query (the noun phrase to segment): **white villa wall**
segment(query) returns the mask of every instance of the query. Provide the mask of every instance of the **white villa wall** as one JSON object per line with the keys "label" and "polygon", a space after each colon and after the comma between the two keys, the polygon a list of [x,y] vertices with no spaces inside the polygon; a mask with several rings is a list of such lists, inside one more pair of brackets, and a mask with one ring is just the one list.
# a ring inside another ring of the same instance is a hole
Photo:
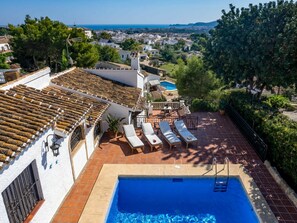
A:
{"label": "white villa wall", "polygon": [[[4,191],[23,170],[35,160],[37,167],[39,177],[44,198],[44,202],[39,209],[31,222],[48,223],[53,216],[69,190],[73,184],[73,179],[68,148],[68,138],[64,139],[60,148],[60,155],[54,158],[52,151],[46,152],[44,147],[44,143],[48,135],[53,133],[53,130],[49,130],[44,134],[33,144],[25,151],[14,161],[10,165],[0,172],[0,194]],[[0,196],[0,223],[9,223],[2,196]]]}
{"label": "white villa wall", "polygon": [[159,75],[149,74],[150,75],[146,76],[144,82],[147,83],[148,81],[155,80],[159,80],[160,82],[160,76]]}
{"label": "white villa wall", "polygon": [[141,93],[143,98],[144,94],[145,77],[139,72],[138,72],[137,79],[137,87],[140,88],[141,88],[142,92]]}
{"label": "white villa wall", "polygon": [[88,160],[87,156],[86,145],[85,141],[81,141],[78,146],[78,147],[74,149],[76,150],[72,152],[72,158],[73,166],[74,176],[76,180],[77,178],[83,169]]}
{"label": "white villa wall", "polygon": [[94,151],[96,146],[95,143],[93,135],[94,137],[94,125],[91,127],[86,129],[86,134],[85,138],[86,140],[87,154],[87,158],[89,158],[92,154]]}
{"label": "white villa wall", "polygon": [[38,89],[42,89],[48,86],[50,81],[50,68],[47,67],[47,68],[42,69],[30,74],[20,78],[19,79],[8,83],[9,84],[4,84],[4,85],[0,87],[1,90],[7,90],[21,84]]}
{"label": "white villa wall", "polygon": [[111,105],[107,110],[102,117],[102,130],[105,131],[108,129],[108,123],[106,122],[106,118],[108,114],[111,114],[113,116],[121,118],[124,117],[126,118],[122,121],[122,124],[119,128],[119,131],[122,132],[122,126],[124,124],[128,124],[129,122],[130,109],[129,109],[125,107],[114,103],[110,103]]}
{"label": "white villa wall", "polygon": [[92,73],[104,78],[122,83],[130,86],[139,88],[143,89],[143,80],[141,81],[143,78],[142,74],[138,73],[137,70],[132,70],[112,69],[85,69],[85,71]]}

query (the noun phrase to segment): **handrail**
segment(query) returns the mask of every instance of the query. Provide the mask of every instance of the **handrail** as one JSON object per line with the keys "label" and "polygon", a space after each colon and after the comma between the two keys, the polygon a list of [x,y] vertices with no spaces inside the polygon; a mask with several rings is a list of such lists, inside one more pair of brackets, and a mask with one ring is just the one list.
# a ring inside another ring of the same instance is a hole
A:
{"label": "handrail", "polygon": [[214,157],[212,163],[212,170],[215,166],[215,176],[214,187],[215,189],[217,178],[217,159],[218,158]]}
{"label": "handrail", "polygon": [[[214,157],[212,163],[212,170],[215,164],[217,167],[217,159],[218,158]],[[217,174],[217,171],[216,172]]]}
{"label": "handrail", "polygon": [[214,191],[217,192],[226,192],[228,186],[229,178],[229,161],[228,157],[225,157],[224,162],[223,169],[221,170],[225,170],[226,165],[227,167],[227,176],[222,176],[219,178],[218,178],[217,161],[216,157],[213,158],[212,166],[212,170],[215,166],[215,174],[214,187]]}
{"label": "handrail", "polygon": [[226,182],[228,186],[229,176],[229,162],[230,162],[228,157],[225,157],[224,162],[224,168],[226,164],[227,166],[227,182]]}

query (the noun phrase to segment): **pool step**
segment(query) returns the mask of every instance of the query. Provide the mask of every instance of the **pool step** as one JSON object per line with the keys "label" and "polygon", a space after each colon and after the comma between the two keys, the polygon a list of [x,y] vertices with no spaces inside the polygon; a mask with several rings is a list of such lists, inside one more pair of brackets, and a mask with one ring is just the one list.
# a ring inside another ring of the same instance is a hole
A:
{"label": "pool step", "polygon": [[228,187],[228,181],[227,179],[221,180],[223,179],[219,180],[217,179],[215,182],[214,188],[214,192],[226,192]]}

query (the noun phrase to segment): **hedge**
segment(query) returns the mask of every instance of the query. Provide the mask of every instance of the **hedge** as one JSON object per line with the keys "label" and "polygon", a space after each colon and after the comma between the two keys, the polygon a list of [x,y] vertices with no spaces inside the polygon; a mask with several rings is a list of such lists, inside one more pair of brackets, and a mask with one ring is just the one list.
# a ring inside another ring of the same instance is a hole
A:
{"label": "hedge", "polygon": [[272,96],[275,98],[268,98],[261,101],[253,99],[251,95],[241,91],[234,91],[230,93],[230,103],[255,130],[265,142],[268,146],[268,160],[274,165],[293,188],[297,188],[297,123],[291,120],[279,112],[278,109],[287,105],[286,100],[278,96]]}

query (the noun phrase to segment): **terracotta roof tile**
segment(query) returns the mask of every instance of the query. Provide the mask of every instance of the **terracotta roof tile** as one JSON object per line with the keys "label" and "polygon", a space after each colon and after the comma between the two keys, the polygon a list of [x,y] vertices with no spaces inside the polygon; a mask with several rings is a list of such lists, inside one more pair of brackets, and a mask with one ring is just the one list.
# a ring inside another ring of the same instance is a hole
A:
{"label": "terracotta roof tile", "polygon": [[57,85],[62,86],[66,88],[71,89],[106,100],[114,103],[119,104],[132,109],[137,109],[139,102],[141,102],[141,89],[124,85],[120,83],[102,78],[96,75],[87,72],[81,69],[76,68],[76,69],[69,72],[58,77],[53,79],[52,82]]}
{"label": "terracotta roof tile", "polygon": [[54,87],[48,87],[42,90],[38,90],[33,88],[22,85],[19,85],[7,91],[0,91],[0,169],[11,160],[25,148],[36,140],[44,132],[51,126],[67,134],[71,132],[83,119],[91,116],[94,123],[98,121],[105,110],[108,108],[109,104],[97,101],[97,100],[82,96],[78,93],[74,93]]}
{"label": "terracotta roof tile", "polygon": [[60,108],[64,112],[57,121],[55,128],[67,134],[73,131],[80,123],[84,119],[90,116],[92,117],[93,123],[97,121],[108,107],[109,105],[106,103],[97,101],[97,100],[82,96],[78,93],[75,93],[65,90],[54,87],[48,87],[44,89],[40,90],[22,85],[19,85],[9,90],[7,94],[14,95],[15,97],[24,98],[25,100],[38,102],[42,104],[49,105]]}
{"label": "terracotta roof tile", "polygon": [[0,36],[0,44],[2,44],[9,43],[9,42],[11,38],[12,37],[6,36]]}
{"label": "terracotta roof tile", "polygon": [[8,95],[7,92],[0,91],[0,160],[0,168],[5,164],[7,164],[19,153],[38,138],[40,134],[47,130],[56,120],[62,111],[58,108],[53,106],[46,105],[42,105],[38,102],[33,101],[29,102],[26,100],[16,97],[13,95]]}

